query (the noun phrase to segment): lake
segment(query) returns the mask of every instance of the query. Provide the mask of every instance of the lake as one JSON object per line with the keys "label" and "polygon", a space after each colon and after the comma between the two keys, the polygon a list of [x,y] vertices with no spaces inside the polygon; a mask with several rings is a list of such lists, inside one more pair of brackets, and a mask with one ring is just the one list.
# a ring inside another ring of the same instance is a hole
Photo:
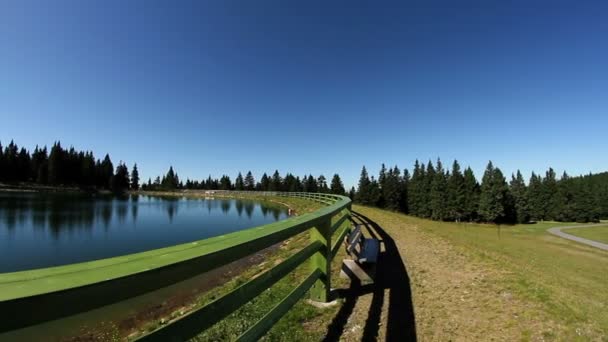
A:
{"label": "lake", "polygon": [[158,197],[139,195],[121,196],[55,193],[0,192],[0,273],[11,272],[87,261],[134,253],[188,242],[220,235],[270,223],[287,218],[287,208],[278,205],[249,200],[233,199],[212,199],[177,197]]}

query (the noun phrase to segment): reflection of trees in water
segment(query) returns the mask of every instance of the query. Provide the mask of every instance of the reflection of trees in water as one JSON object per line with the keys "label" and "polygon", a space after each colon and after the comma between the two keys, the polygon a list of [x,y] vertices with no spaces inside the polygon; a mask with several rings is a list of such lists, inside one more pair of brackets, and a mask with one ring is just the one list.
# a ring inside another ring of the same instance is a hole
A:
{"label": "reflection of trees in water", "polygon": [[235,202],[235,207],[239,217],[241,217],[244,209],[244,205],[243,201],[237,200]]}
{"label": "reflection of trees in water", "polygon": [[139,195],[131,195],[131,211],[132,221],[135,223],[137,219],[138,211],[138,209]]}
{"label": "reflection of trees in water", "polygon": [[253,202],[249,201],[245,202],[245,211],[248,218],[251,219],[255,206]]}
{"label": "reflection of trees in water", "polygon": [[[11,231],[19,227],[30,227],[43,230],[47,228],[55,239],[74,230],[90,231],[96,224],[108,230],[114,219],[124,224],[130,214],[134,223],[138,219],[139,209],[138,205],[142,204],[146,207],[155,207],[165,213],[172,222],[180,209],[180,205],[186,204],[187,209],[200,202],[183,203],[184,199],[176,198],[153,198],[146,196],[147,202],[135,194],[129,197],[119,198],[112,196],[97,195],[93,196],[87,195],[46,194],[42,193],[32,194],[0,194],[0,225]],[[202,200],[203,208],[207,207],[208,211],[221,211],[225,215],[230,215],[233,204],[240,218],[244,212],[249,219],[253,218],[259,206],[259,212],[266,218],[270,215],[275,220],[279,220],[284,211],[279,207],[268,207],[254,201],[228,199]]]}
{"label": "reflection of trees in water", "polygon": [[224,214],[226,214],[230,211],[231,205],[232,200],[221,200],[221,209]]}
{"label": "reflection of trees in water", "polygon": [[53,236],[57,237],[61,231],[66,229],[71,230],[75,229],[90,228],[94,220],[94,202],[89,198],[79,198],[75,200],[74,195],[38,194],[11,194],[5,195],[0,195],[0,216],[8,229],[12,229],[17,226],[27,227],[29,223],[35,229],[44,229],[48,226]]}
{"label": "reflection of trees in water", "polygon": [[112,219],[113,211],[113,205],[112,201],[105,201],[104,203],[100,203],[99,207],[98,216],[101,220],[105,230],[107,230]]}
{"label": "reflection of trees in water", "polygon": [[166,197],[168,198],[162,198],[162,203],[165,208],[166,212],[171,223],[172,222],[174,217],[177,213],[178,209],[178,204],[179,198]]}
{"label": "reflection of trees in water", "polygon": [[278,221],[280,217],[281,211],[279,208],[274,208],[274,206],[271,210],[272,212],[273,218],[274,216],[275,221]]}
{"label": "reflection of trees in water", "polygon": [[120,223],[124,223],[126,219],[128,208],[128,204],[129,204],[127,200],[120,198],[122,199],[117,199],[116,204],[117,217],[119,222]]}

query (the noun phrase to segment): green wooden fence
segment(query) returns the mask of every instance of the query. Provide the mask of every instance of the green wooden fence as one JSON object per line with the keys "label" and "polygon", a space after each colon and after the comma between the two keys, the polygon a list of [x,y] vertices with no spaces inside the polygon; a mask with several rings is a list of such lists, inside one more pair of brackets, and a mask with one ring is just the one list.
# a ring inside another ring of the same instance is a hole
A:
{"label": "green wooden fence", "polygon": [[322,203],[324,207],[316,211],[266,225],[199,241],[123,256],[63,266],[19,272],[0,274],[0,333],[22,328],[76,314],[129,299],[176,283],[235,261],[278,243],[305,231],[310,231],[311,240],[309,244],[276,266],[212,302],[187,314],[176,320],[140,337],[140,341],[180,341],[192,338],[241,307],[305,262],[310,263],[310,273],[292,292],[241,336],[240,340],[251,341],[263,336],[290,308],[310,290],[311,299],[324,302],[329,300],[331,281],[330,263],[350,228],[351,200],[343,196],[313,193],[241,192],[216,192],[212,194],[236,196],[262,195],[304,198]]}

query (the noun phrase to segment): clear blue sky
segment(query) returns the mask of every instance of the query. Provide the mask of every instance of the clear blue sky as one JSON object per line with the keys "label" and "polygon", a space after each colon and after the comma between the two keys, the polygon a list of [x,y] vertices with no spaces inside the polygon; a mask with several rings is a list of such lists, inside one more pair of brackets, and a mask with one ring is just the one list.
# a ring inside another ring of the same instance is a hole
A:
{"label": "clear blue sky", "polygon": [[464,165],[471,165],[479,177],[489,158],[508,175],[519,167],[527,176],[533,170],[544,172],[549,166],[575,174],[608,170],[608,7],[600,2],[537,3],[508,1],[388,3],[348,1],[232,1],[55,1],[0,1],[0,138],[4,144],[12,138],[29,148],[59,140],[80,149],[93,150],[98,158],[109,152],[114,161],[137,162],[145,178],[162,173],[172,164],[182,178],[203,178],[252,170],[258,179],[263,171],[290,171],[297,175],[341,173],[346,185],[355,184],[363,163],[374,175],[382,162],[410,168],[415,160],[441,157],[447,165],[455,157]]}

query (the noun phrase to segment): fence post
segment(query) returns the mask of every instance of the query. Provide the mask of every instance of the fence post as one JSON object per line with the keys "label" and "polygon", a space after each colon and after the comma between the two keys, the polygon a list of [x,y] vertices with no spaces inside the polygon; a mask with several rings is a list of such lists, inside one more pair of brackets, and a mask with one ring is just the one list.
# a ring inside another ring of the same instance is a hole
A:
{"label": "fence post", "polygon": [[312,301],[327,302],[330,300],[331,277],[331,225],[331,218],[329,218],[311,229],[311,241],[320,241],[323,245],[322,249],[316,253],[311,258],[311,266],[313,270],[317,268],[321,271],[321,276],[314,284],[310,291]]}

